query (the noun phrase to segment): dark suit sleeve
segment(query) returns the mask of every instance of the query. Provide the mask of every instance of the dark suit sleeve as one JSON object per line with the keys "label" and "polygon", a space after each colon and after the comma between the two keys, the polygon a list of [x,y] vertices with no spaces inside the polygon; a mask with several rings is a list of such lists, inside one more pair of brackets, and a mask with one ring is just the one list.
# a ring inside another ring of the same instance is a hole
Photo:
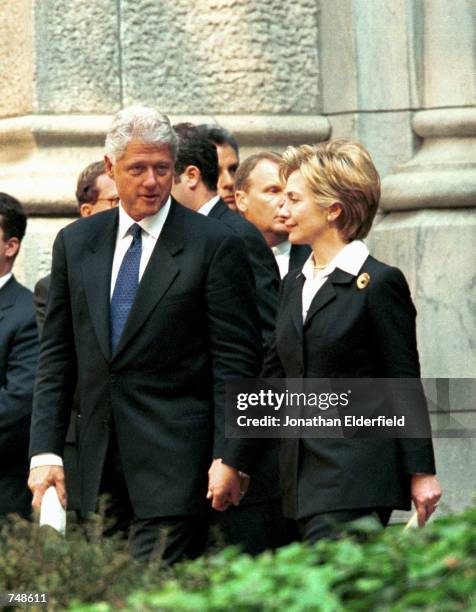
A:
{"label": "dark suit sleeve", "polygon": [[[417,347],[415,319],[416,311],[412,301],[408,285],[401,271],[396,268],[386,268],[384,274],[375,282],[370,281],[369,302],[372,319],[373,338],[381,360],[383,376],[390,379],[397,378],[420,379],[420,368]],[[433,446],[430,438],[403,438],[398,440],[405,472],[409,474],[420,473],[435,474]],[[412,408],[419,411],[418,418],[427,421],[426,427],[430,433],[426,402],[422,391],[418,393],[413,393],[416,403]]]}
{"label": "dark suit sleeve", "polygon": [[71,311],[71,301],[69,291],[65,249],[62,230],[58,235],[54,243],[51,282],[48,300],[48,311],[43,330],[36,384],[30,438],[30,456],[40,453],[49,452],[62,456],[77,376],[77,371]]}
{"label": "dark suit sleeve", "polygon": [[[265,353],[263,366],[261,374],[261,378],[285,378],[286,376],[285,371],[278,354],[276,333],[277,325],[272,334],[270,343]],[[280,288],[278,298],[278,305],[280,305],[287,285],[287,280],[283,279]]]}
{"label": "dark suit sleeve", "polygon": [[38,329],[40,337],[42,332],[45,318],[49,286],[49,281],[50,277],[48,276],[39,280],[34,287],[33,298],[36,311],[36,318]]}
{"label": "dark suit sleeve", "polygon": [[262,352],[259,320],[254,297],[254,288],[253,275],[241,239],[235,236],[229,236],[224,239],[216,250],[208,272],[206,289],[210,346],[212,361],[215,416],[215,427],[213,456],[222,458],[224,462],[243,471],[247,471],[254,455],[256,444],[255,440],[225,439],[225,381],[240,378],[257,378],[262,364]]}
{"label": "dark suit sleeve", "polygon": [[0,387],[0,458],[9,453],[9,449],[13,448],[18,440],[24,437],[25,427],[28,432],[32,406],[33,390],[38,354],[38,336],[33,307],[32,303],[29,315],[22,306],[22,317],[14,334],[8,341],[10,346],[8,353],[5,384]]}
{"label": "dark suit sleeve", "polygon": [[279,273],[274,257],[259,231],[250,224],[241,235],[245,243],[247,253],[252,267],[256,288],[256,299],[261,325],[263,344],[265,352],[270,348],[275,327],[280,280]]}

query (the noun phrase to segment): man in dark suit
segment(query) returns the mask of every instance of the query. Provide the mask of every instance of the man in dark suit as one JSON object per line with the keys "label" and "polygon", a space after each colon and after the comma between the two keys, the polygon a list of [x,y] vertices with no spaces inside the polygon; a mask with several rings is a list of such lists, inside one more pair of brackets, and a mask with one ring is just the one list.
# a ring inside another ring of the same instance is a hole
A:
{"label": "man in dark suit", "polygon": [[188,208],[196,211],[203,215],[219,220],[244,241],[254,275],[256,290],[256,301],[260,318],[264,349],[268,348],[274,331],[279,287],[279,274],[271,252],[263,238],[253,225],[228,208],[217,192],[217,153],[208,137],[202,130],[191,124],[183,123],[175,126],[180,142],[178,158],[176,164],[176,177],[172,192],[175,198]]}
{"label": "man in dark suit", "polygon": [[[275,309],[279,280],[271,252],[258,231],[249,223],[227,207],[216,193],[218,173],[217,154],[214,144],[199,130],[190,124],[180,124],[174,127],[179,136],[179,145],[176,163],[176,175],[172,192],[176,199],[192,210],[217,218],[244,240],[254,273],[257,288],[256,300],[260,316],[264,347],[268,343],[274,329]],[[220,528],[225,543],[239,545],[249,554],[258,554],[269,548],[275,548],[286,543],[285,523],[281,509],[279,479],[278,443],[274,440],[261,439],[251,475],[250,486],[239,507],[230,508],[227,512],[215,516],[213,521]]]}
{"label": "man in dark suit", "polygon": [[288,232],[280,215],[280,210],[284,200],[284,184],[279,173],[279,165],[281,161],[281,156],[272,152],[261,152],[245,159],[240,165],[235,176],[235,198],[238,211],[261,232],[268,245],[272,249],[282,279],[289,271],[300,270],[311,253],[309,245],[292,245],[288,240]]}
{"label": "man in dark suit", "polygon": [[49,302],[43,334],[32,423],[30,453],[32,457],[29,485],[34,494],[33,506],[37,508],[47,487],[54,485],[61,501],[65,505],[64,475],[60,460],[74,387],[78,381],[82,413],[78,429],[82,512],[84,516],[95,510],[99,493],[106,483],[113,498],[131,522],[131,550],[136,558],[146,560],[159,548],[166,563],[201,554],[206,537],[207,496],[215,509],[223,510],[240,500],[239,470],[247,471],[255,448],[242,440],[224,440],[224,382],[229,378],[254,377],[262,364],[258,317],[253,298],[253,280],[242,242],[217,223],[189,211],[170,198],[177,140],[168,118],[151,108],[133,107],[117,112],[106,140],[106,164],[110,177],[115,180],[121,204],[118,208],[80,220],[61,231],[55,241]]}
{"label": "man in dark suit", "polygon": [[202,124],[197,127],[202,135],[206,136],[216,147],[218,158],[218,164],[219,172],[217,184],[217,191],[219,196],[232,211],[236,211],[235,194],[235,176],[239,163],[239,149],[238,144],[233,134],[223,127],[217,124]]}
{"label": "man in dark suit", "polygon": [[13,265],[26,229],[26,216],[17,200],[6,194],[0,192],[0,517],[15,512],[27,518],[30,513],[31,496],[26,485],[26,478],[28,471],[28,445],[34,381],[38,354],[38,337],[35,320],[35,314],[31,292],[16,281],[12,273]]}

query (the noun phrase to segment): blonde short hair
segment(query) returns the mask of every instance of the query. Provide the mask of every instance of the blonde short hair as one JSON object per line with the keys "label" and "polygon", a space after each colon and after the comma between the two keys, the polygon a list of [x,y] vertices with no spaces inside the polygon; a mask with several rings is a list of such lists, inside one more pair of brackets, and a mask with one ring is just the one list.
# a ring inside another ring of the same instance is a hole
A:
{"label": "blonde short hair", "polygon": [[336,203],[341,205],[342,211],[335,223],[344,240],[348,241],[365,238],[369,232],[378,207],[380,196],[380,177],[367,150],[360,144],[345,140],[335,140],[315,145],[302,145],[298,147],[289,146],[283,154],[280,166],[280,176],[285,182],[296,169],[300,171],[308,187],[313,194],[318,205],[327,208]]}

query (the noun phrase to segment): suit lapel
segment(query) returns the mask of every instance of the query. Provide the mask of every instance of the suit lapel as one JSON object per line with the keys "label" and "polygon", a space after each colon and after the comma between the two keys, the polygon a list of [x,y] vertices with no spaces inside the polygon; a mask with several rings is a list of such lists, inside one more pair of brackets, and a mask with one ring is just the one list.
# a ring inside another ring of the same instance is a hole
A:
{"label": "suit lapel", "polygon": [[302,291],[305,279],[304,274],[300,273],[293,280],[289,293],[289,301],[292,321],[299,335],[299,338],[302,338],[303,323],[302,312]]}
{"label": "suit lapel", "polygon": [[5,314],[5,311],[13,306],[15,302],[15,297],[17,282],[13,276],[7,281],[7,282],[0,290],[0,320],[4,318]]}
{"label": "suit lapel", "polygon": [[120,353],[132,338],[136,335],[147,319],[152,311],[167,291],[180,270],[174,256],[183,249],[183,224],[180,205],[173,201],[166,221],[149,260],[139,285],[138,290],[122,335],[119,341],[114,358]]}
{"label": "suit lapel", "polygon": [[212,208],[209,212],[207,216],[211,218],[213,218],[220,219],[229,209],[225,202],[220,198],[217,202]]}
{"label": "suit lapel", "polygon": [[336,298],[336,291],[334,285],[339,284],[347,284],[351,282],[354,277],[353,275],[336,268],[329,276],[327,280],[314,297],[309,308],[306,318],[305,324],[307,326],[316,313],[320,311]]}
{"label": "suit lapel", "polygon": [[110,360],[110,328],[109,319],[111,272],[116,241],[118,218],[118,209],[114,210],[109,216],[104,226],[92,236],[89,242],[89,251],[81,262],[83,281],[91,319],[101,350],[106,360]]}
{"label": "suit lapel", "polygon": [[307,245],[292,245],[290,252],[289,267],[289,271],[301,269],[308,258],[311,252],[311,248]]}

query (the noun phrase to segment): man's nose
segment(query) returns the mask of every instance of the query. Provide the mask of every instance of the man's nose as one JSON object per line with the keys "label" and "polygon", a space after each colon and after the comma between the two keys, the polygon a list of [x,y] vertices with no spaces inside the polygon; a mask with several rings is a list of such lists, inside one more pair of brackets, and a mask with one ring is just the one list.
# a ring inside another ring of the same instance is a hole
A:
{"label": "man's nose", "polygon": [[285,197],[280,201],[279,206],[279,216],[286,219],[290,217],[290,213],[287,206],[288,206],[288,203]]}
{"label": "man's nose", "polygon": [[234,180],[232,174],[228,171],[224,171],[222,175],[222,186],[225,188],[229,189],[233,189],[234,185]]}
{"label": "man's nose", "polygon": [[157,178],[155,172],[153,168],[148,168],[144,177],[144,186],[148,187],[149,188],[154,188],[157,183]]}

